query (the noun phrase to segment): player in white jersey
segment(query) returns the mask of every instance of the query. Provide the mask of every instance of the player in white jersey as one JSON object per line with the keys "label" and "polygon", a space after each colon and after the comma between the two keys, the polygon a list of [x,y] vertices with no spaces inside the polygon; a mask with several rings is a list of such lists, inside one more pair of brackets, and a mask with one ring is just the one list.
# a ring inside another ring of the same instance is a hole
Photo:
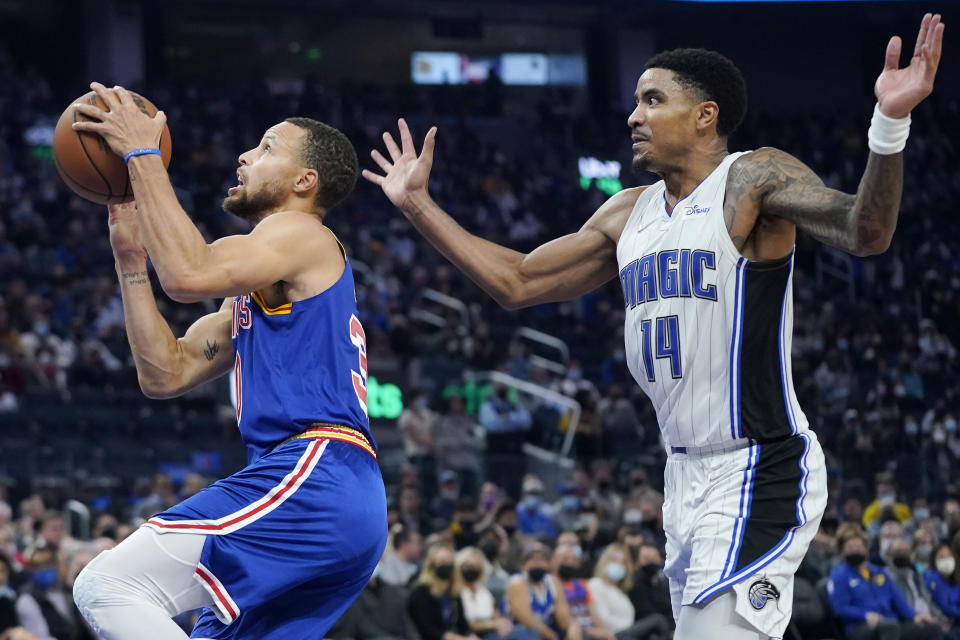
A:
{"label": "player in white jersey", "polygon": [[437,128],[429,130],[419,157],[406,123],[400,119],[401,148],[387,132],[383,134],[389,160],[374,149],[372,157],[386,175],[364,171],[426,238],[505,308],[573,299],[619,275],[626,304],[625,342],[629,369],[654,404],[668,455],[665,479],[664,525],[667,535],[667,567],[679,640],[781,638],[790,619],[794,574],[818,526],[827,499],[823,454],[795,398],[789,357],[792,328],[792,261],[797,227],[824,243],[859,256],[885,252],[894,232],[901,198],[903,154],[911,110],[930,93],[940,57],[944,27],[938,15],[925,15],[909,66],[899,69],[900,37],[891,38],[875,91],[878,102],[868,134],[870,156],[856,196],[829,189],[804,163],[770,146],[748,153],[728,153],[727,138],[745,116],[746,92],[742,76],[733,63],[715,52],[681,48],[651,58],[638,82],[635,109],[630,115],[635,168],[657,172],[663,180],[651,186],[622,190],[600,207],[581,229],[523,255],[470,234],[433,202],[427,190]]}

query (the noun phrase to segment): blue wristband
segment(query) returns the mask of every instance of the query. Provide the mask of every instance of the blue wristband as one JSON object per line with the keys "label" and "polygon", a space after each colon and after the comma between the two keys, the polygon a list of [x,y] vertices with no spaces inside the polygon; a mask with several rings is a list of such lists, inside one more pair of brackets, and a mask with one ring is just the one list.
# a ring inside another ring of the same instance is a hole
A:
{"label": "blue wristband", "polygon": [[138,148],[130,151],[123,155],[123,159],[125,163],[129,162],[130,158],[137,156],[144,155],[158,155],[162,156],[162,152],[157,148]]}

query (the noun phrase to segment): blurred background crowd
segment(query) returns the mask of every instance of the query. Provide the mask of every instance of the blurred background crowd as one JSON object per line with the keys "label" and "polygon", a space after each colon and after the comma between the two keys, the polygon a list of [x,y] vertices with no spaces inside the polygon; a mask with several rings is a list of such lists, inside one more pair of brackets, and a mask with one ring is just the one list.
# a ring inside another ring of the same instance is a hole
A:
{"label": "blurred background crowd", "polygon": [[[373,186],[360,182],[354,194],[326,220],[347,247],[357,278],[358,304],[368,341],[371,381],[371,417],[388,492],[391,543],[366,591],[328,636],[339,639],[580,638],[669,638],[674,624],[663,570],[662,472],[665,456],[652,407],[632,381],[624,363],[622,294],[616,280],[574,302],[508,312],[499,308],[428,245]],[[227,381],[218,381],[168,403],[149,401],[140,394],[127,342],[103,208],[74,197],[56,175],[43,134],[86,83],[16,52],[0,48],[0,630],[22,627],[39,639],[91,638],[72,606],[69,590],[78,571],[97,553],[114,545],[150,516],[244,465]],[[796,255],[793,373],[799,399],[827,454],[831,498],[818,535],[798,573],[790,635],[795,638],[886,637],[959,637],[960,619],[960,449],[957,347],[960,343],[960,230],[952,209],[960,198],[960,101],[949,91],[934,94],[913,116],[900,221],[890,251],[870,260],[842,256],[800,235]],[[255,145],[266,127],[290,115],[311,115],[338,127],[353,141],[362,162],[402,114],[420,137],[431,123],[440,125],[430,193],[469,230],[523,252],[578,227],[608,195],[576,169],[578,158],[599,156],[630,166],[625,111],[575,87],[545,87],[515,92],[492,74],[482,83],[461,86],[383,85],[330,78],[310,69],[285,82],[238,72],[220,80],[177,73],[173,64],[132,86],[166,110],[175,144],[170,174],[181,202],[209,240],[247,229],[219,208],[226,189],[234,184],[237,154]],[[855,193],[864,163],[870,99],[829,110],[757,108],[731,140],[731,151],[775,145],[806,161],[830,186]],[[156,287],[160,309],[178,335],[215,303],[174,304]],[[624,168],[618,177],[624,186],[653,182]],[[747,75],[752,97],[765,89],[759,77]]]}

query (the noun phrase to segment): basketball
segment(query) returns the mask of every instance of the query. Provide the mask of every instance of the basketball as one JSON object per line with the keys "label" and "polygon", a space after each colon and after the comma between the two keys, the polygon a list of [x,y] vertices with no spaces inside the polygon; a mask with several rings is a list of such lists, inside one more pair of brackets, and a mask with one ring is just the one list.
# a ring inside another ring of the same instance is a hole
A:
{"label": "basketball", "polygon": [[[109,112],[108,107],[95,92],[91,91],[71,102],[56,124],[52,146],[55,165],[60,176],[73,192],[85,199],[100,204],[113,204],[133,200],[133,192],[124,160],[114,153],[97,133],[74,131],[71,126],[74,121],[91,119],[76,111],[73,105],[79,102],[87,103]],[[165,124],[159,145],[164,166],[169,166],[172,146],[169,130]],[[131,91],[131,97],[142,112],[153,118],[158,110],[149,100]]]}

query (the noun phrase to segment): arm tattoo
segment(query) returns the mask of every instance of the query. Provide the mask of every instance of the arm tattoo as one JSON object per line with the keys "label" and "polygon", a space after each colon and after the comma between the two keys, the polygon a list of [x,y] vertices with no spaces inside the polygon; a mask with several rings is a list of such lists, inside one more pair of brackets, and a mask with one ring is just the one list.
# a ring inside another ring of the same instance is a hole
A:
{"label": "arm tattoo", "polygon": [[136,271],[132,272],[123,272],[122,276],[124,283],[131,286],[140,285],[144,285],[149,283],[148,272],[146,271]]}
{"label": "arm tattoo", "polygon": [[762,149],[747,156],[751,160],[742,170],[746,189],[759,204],[760,214],[788,220],[823,243],[857,255],[879,253],[885,249],[896,225],[902,190],[902,154],[883,156],[871,153],[856,196],[828,188],[806,165],[790,155],[775,149]]}
{"label": "arm tattoo", "polygon": [[206,342],[207,347],[202,350],[204,355],[208,361],[212,361],[216,356],[220,349],[218,344],[215,340],[211,343],[208,339]]}

